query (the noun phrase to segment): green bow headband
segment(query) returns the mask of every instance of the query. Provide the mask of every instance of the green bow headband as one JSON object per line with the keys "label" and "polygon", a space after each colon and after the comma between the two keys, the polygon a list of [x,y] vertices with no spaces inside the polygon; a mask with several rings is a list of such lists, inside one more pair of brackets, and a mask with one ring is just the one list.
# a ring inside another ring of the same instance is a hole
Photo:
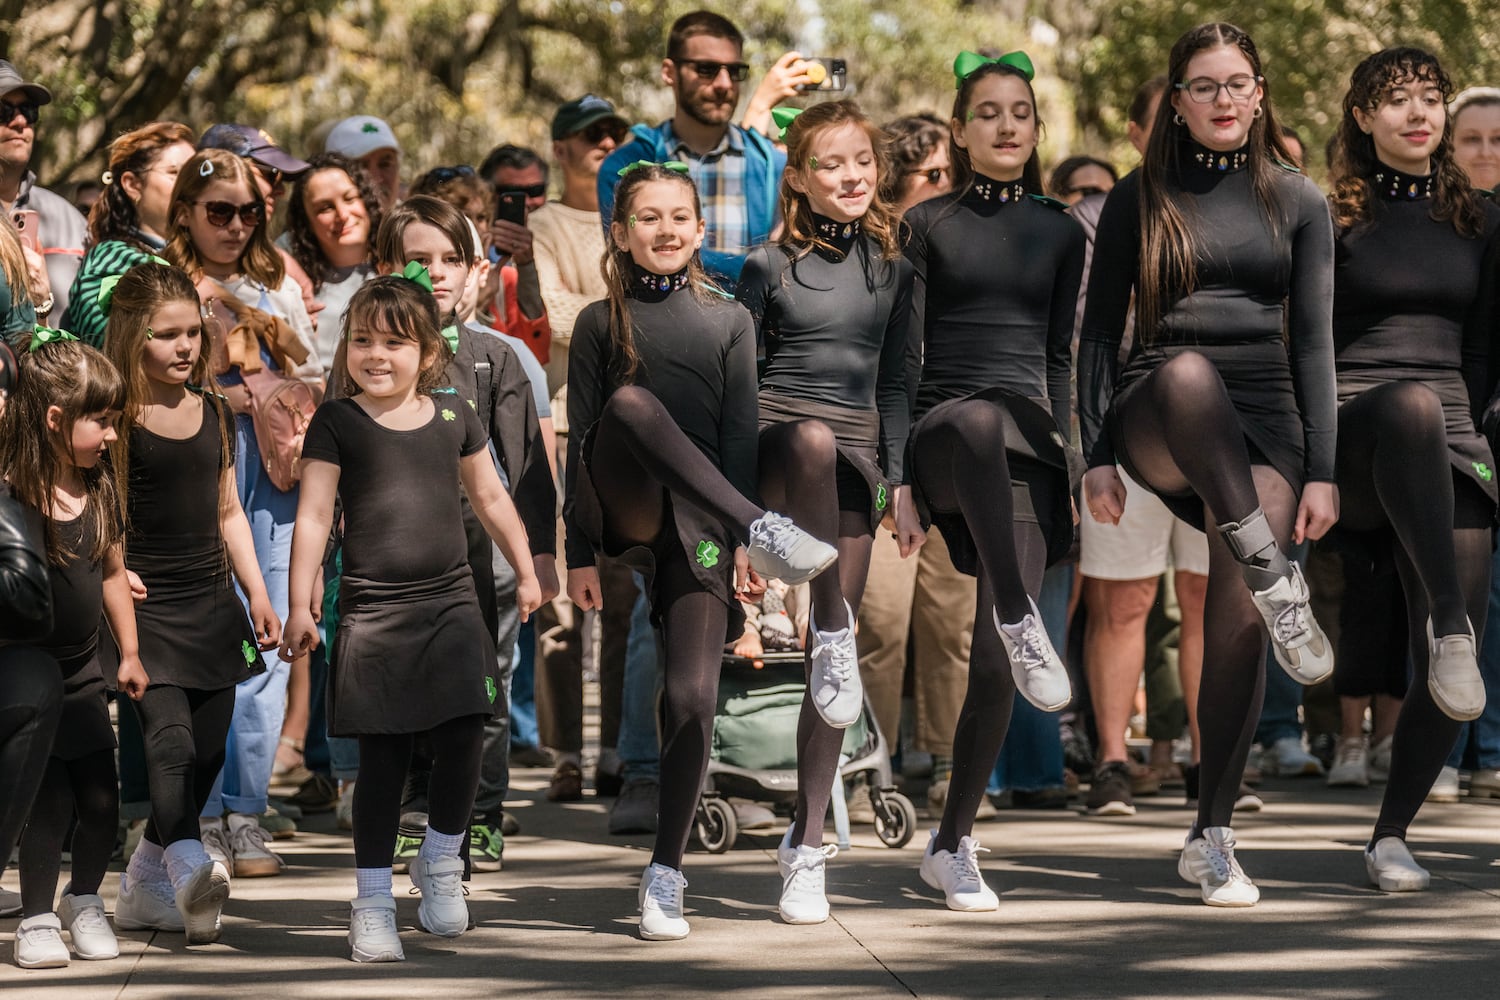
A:
{"label": "green bow headband", "polygon": [[[111,310],[113,297],[116,287],[125,274],[106,275],[101,281],[96,300],[98,308],[101,314],[108,318]],[[132,268],[142,263],[154,263],[166,266],[172,266],[167,260],[155,255],[149,255],[146,260],[137,262]]]}
{"label": "green bow headband", "polygon": [[28,347],[28,352],[33,353],[46,344],[68,341],[75,341],[79,339],[73,334],[64,330],[52,328],[37,324],[34,328],[33,334]]}
{"label": "green bow headband", "polygon": [[690,169],[686,163],[677,160],[661,161],[638,160],[618,170],[617,176],[622,178],[634,170],[646,167],[659,167],[679,173],[687,175]]}
{"label": "green bow headband", "polygon": [[428,268],[416,261],[409,261],[399,276],[418,285],[430,293],[434,290],[433,285]]}
{"label": "green bow headband", "polygon": [[778,129],[777,139],[784,142],[787,134],[793,122],[802,114],[805,109],[778,107],[771,110],[771,116]]}
{"label": "green bow headband", "polygon": [[955,59],[953,68],[958,88],[971,75],[984,66],[992,64],[1004,65],[1018,70],[1029,83],[1034,78],[1035,72],[1033,64],[1025,52],[1018,50],[993,58],[988,58],[971,51],[963,51]]}

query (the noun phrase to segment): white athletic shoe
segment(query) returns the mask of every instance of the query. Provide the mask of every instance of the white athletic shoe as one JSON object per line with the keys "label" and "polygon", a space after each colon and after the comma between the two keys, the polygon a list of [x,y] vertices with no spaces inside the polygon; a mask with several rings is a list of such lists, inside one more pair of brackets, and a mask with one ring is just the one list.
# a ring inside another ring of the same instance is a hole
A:
{"label": "white athletic shoe", "polygon": [[854,616],[846,601],[849,626],[835,632],[824,632],[810,622],[813,643],[810,656],[811,670],[811,698],[819,715],[831,728],[844,729],[858,721],[863,707],[863,691],[853,626]]}
{"label": "white athletic shoe", "polygon": [[1334,659],[1333,647],[1316,621],[1309,605],[1309,591],[1299,566],[1292,562],[1290,576],[1283,577],[1267,590],[1252,592],[1252,599],[1263,618],[1270,634],[1271,647],[1277,661],[1289,675],[1303,685],[1316,684],[1332,674]]}
{"label": "white athletic shoe", "polygon": [[223,818],[208,818],[200,817],[200,839],[208,856],[220,864],[225,872],[232,875],[234,871],[234,862],[227,829]]}
{"label": "white athletic shoe", "polygon": [[683,939],[689,934],[689,926],[683,915],[683,894],[688,881],[679,870],[654,863],[647,866],[642,876],[638,892],[638,906],[641,914],[639,933],[643,939],[654,941]]}
{"label": "white athletic shoe", "polygon": [[839,854],[838,846],[829,844],[816,848],[800,845],[792,847],[787,844],[791,833],[789,829],[778,850],[778,862],[783,883],[778,909],[783,920],[789,924],[818,924],[826,921],[830,913],[825,890],[826,862]]}
{"label": "white athletic shoe", "polygon": [[1368,758],[1368,770],[1370,783],[1384,783],[1388,780],[1391,761],[1391,753],[1393,745],[1393,734],[1384,737],[1370,746]]}
{"label": "white athletic shoe", "polygon": [[1286,736],[1273,742],[1262,755],[1261,764],[1264,773],[1280,777],[1304,777],[1321,776],[1325,773],[1322,763],[1304,748],[1301,736]]}
{"label": "white athletic shoe", "polygon": [[1017,624],[1005,624],[1000,621],[997,610],[992,608],[994,626],[1007,652],[1017,690],[1032,704],[1043,711],[1058,711],[1065,707],[1072,699],[1071,687],[1066,669],[1057,654],[1042,624],[1040,613],[1034,602],[1028,598],[1032,611]]}
{"label": "white athletic shoe", "polygon": [[410,879],[422,896],[418,911],[419,924],[430,933],[444,937],[457,937],[469,928],[469,913],[462,884],[463,862],[459,857],[446,857],[428,861],[419,856],[410,862],[409,871]]}
{"label": "white athletic shoe", "polygon": [[789,585],[805,582],[828,568],[837,558],[836,548],[818,539],[796,526],[788,516],[768,512],[750,525],[750,538],[747,553],[752,568],[763,578],[781,580]]}
{"label": "white athletic shoe", "polygon": [[152,930],[182,933],[185,928],[183,918],[177,907],[174,890],[164,871],[158,879],[135,879],[127,872],[120,875],[120,887],[115,910],[115,925],[122,930]]}
{"label": "white athletic shoe", "polygon": [[1382,838],[1364,852],[1366,870],[1371,884],[1386,892],[1420,891],[1427,889],[1430,883],[1430,873],[1416,863],[1405,843],[1398,837],[1388,836]]}
{"label": "white athletic shoe", "polygon": [[224,868],[211,859],[197,866],[185,884],[174,892],[174,903],[180,915],[188,944],[205,944],[215,942],[220,937],[222,908],[230,893],[230,881]]}
{"label": "white athletic shoe", "polygon": [[119,957],[118,941],[106,915],[102,899],[96,894],[77,895],[65,893],[56,912],[62,927],[70,932],[73,955],[84,960],[107,960]]}
{"label": "white athletic shoe", "polygon": [[947,908],[958,911],[989,911],[998,909],[998,897],[985,883],[979,869],[977,854],[985,850],[972,835],[961,838],[957,852],[934,850],[937,831],[933,830],[919,868],[921,879],[930,887],[944,891]]}
{"label": "white athletic shoe", "polygon": [[55,913],[45,913],[23,919],[15,930],[14,955],[17,965],[24,969],[57,968],[67,967],[70,963],[70,953],[60,934],[61,922]]}
{"label": "white athletic shoe", "polygon": [[20,915],[22,908],[22,899],[19,892],[0,888],[0,918],[6,918]]}
{"label": "white athletic shoe", "polygon": [[1429,658],[1428,689],[1437,707],[1453,720],[1467,721],[1478,718],[1484,710],[1486,696],[1483,681],[1479,672],[1476,641],[1472,625],[1468,626],[1467,633],[1434,637],[1430,617],[1426,624]]}
{"label": "white athletic shoe", "polygon": [[352,960],[363,963],[404,961],[404,953],[399,937],[396,920],[396,905],[393,897],[382,895],[355,898],[352,902],[350,926],[348,937]]}
{"label": "white athletic shoe", "polygon": [[1461,792],[1459,772],[1457,768],[1445,765],[1426,796],[1426,801],[1438,803],[1455,803],[1459,801]]}
{"label": "white athletic shoe", "polygon": [[1337,745],[1335,759],[1328,773],[1327,782],[1328,787],[1367,787],[1370,781],[1368,750],[1364,736],[1340,739]]}
{"label": "white athletic shoe", "polygon": [[1178,873],[1187,882],[1199,885],[1204,902],[1210,906],[1231,907],[1249,907],[1259,901],[1259,890],[1243,871],[1234,855],[1235,842],[1232,829],[1228,827],[1208,827],[1198,838],[1187,840],[1179,858]]}

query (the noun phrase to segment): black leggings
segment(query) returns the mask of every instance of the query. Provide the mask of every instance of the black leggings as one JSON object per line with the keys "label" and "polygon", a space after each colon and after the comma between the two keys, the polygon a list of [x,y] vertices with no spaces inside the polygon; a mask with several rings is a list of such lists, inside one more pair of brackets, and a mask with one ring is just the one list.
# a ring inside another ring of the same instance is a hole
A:
{"label": "black leggings", "polygon": [[[760,437],[759,470],[762,499],[819,539],[838,546],[838,572],[825,572],[811,580],[811,619],[822,632],[854,626],[848,612],[857,615],[867,577],[873,541],[866,512],[840,511],[837,482],[838,462],[835,436],[826,424],[816,420],[797,420],[765,428]],[[820,846],[844,734],[825,723],[813,705],[810,685],[802,701],[797,734],[798,786],[791,845]],[[807,644],[806,675],[811,681],[811,636]]]}
{"label": "black leggings", "polygon": [[[1195,494],[1205,504],[1207,520],[1218,525],[1241,522],[1260,509],[1282,553],[1287,549],[1298,506],[1297,490],[1270,465],[1253,464],[1238,417],[1217,368],[1198,352],[1183,352],[1163,363],[1114,405],[1116,445],[1137,480],[1161,495]],[[1233,806],[1263,704],[1267,630],[1247,588],[1243,567],[1219,531],[1209,530],[1210,564],[1204,612],[1204,661],[1198,709],[1201,760],[1199,805],[1194,830],[1231,825]]]}
{"label": "black leggings", "polygon": [[140,701],[130,703],[140,722],[148,771],[152,813],[144,835],[151,843],[163,847],[182,840],[199,839],[199,816],[225,760],[227,738],[235,702],[235,686],[209,691],[163,685],[149,687]]}
{"label": "black leggings", "polygon": [[97,894],[115,846],[118,821],[118,799],[115,754],[111,747],[69,761],[49,756],[28,822],[20,843],[20,863],[23,915],[29,917],[53,911],[64,841],[76,811],[77,821],[72,837],[71,891],[75,895]]}
{"label": "black leggings", "polygon": [[42,780],[61,712],[62,698],[61,673],[56,660],[42,650],[29,646],[0,647],[0,870],[6,865],[24,826]]}
{"label": "black leggings", "polygon": [[1027,462],[1021,482],[1031,510],[1017,512],[1011,464],[1006,451],[1005,428],[1008,421],[999,404],[980,398],[947,405],[922,421],[915,444],[913,472],[929,505],[936,510],[961,512],[978,554],[978,588],[966,694],[955,728],[952,771],[947,800],[934,845],[936,850],[956,851],[960,839],[970,833],[1008,729],[1015,692],[1009,658],[994,625],[995,610],[1004,622],[1018,622],[1031,612],[1031,596],[1040,592],[1047,561],[1047,534],[1036,516],[1047,516],[1053,508],[1050,489],[1051,471],[1035,462]]}
{"label": "black leggings", "polygon": [[[356,868],[388,868],[392,863],[400,816],[402,793],[418,733],[359,735],[360,777],[355,786],[353,806],[353,833]],[[428,787],[428,828],[446,834],[466,833],[479,779],[485,716],[476,714],[451,719],[425,733],[433,762]]]}

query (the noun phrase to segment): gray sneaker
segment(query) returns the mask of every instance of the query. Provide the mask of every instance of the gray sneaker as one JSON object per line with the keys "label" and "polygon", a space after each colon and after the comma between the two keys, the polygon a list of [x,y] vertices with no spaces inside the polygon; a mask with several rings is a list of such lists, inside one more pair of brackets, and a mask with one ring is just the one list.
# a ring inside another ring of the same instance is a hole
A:
{"label": "gray sneaker", "polygon": [[616,835],[655,833],[657,829],[657,817],[659,793],[659,786],[656,781],[642,780],[631,780],[624,783],[619,796],[610,809],[608,828],[609,834]]}
{"label": "gray sneaker", "polygon": [[837,558],[837,549],[798,528],[787,516],[769,512],[751,524],[748,555],[751,566],[762,578],[779,579],[789,585],[805,582],[827,569]]}

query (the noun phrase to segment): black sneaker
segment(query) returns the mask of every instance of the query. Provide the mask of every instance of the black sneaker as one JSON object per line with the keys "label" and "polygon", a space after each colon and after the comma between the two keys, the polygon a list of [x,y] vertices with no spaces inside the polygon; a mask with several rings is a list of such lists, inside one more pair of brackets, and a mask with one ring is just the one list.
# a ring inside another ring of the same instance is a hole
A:
{"label": "black sneaker", "polygon": [[1094,772],[1089,793],[1086,800],[1086,808],[1089,815],[1100,816],[1134,816],[1136,811],[1131,790],[1131,777],[1127,764],[1117,761],[1102,763]]}

